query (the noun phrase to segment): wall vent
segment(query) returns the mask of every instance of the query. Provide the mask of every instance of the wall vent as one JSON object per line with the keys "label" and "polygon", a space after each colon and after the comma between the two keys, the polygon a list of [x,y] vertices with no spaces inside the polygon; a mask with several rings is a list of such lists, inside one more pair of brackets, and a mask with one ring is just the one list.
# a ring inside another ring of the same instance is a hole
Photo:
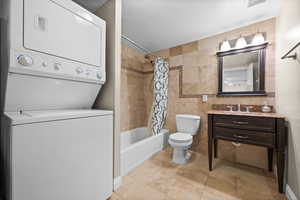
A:
{"label": "wall vent", "polygon": [[248,0],[248,7],[252,7],[266,2],[268,0]]}

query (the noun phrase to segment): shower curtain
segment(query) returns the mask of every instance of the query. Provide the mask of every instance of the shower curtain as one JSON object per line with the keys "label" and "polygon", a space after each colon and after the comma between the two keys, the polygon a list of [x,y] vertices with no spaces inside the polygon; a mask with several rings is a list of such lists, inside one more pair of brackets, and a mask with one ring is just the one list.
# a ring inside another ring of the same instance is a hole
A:
{"label": "shower curtain", "polygon": [[156,135],[160,132],[163,127],[165,120],[167,112],[168,87],[169,63],[164,60],[165,59],[160,58],[156,58],[155,60],[154,69],[154,95],[152,108],[152,112],[150,116],[151,120],[149,120],[150,122],[150,126],[152,134],[152,135]]}

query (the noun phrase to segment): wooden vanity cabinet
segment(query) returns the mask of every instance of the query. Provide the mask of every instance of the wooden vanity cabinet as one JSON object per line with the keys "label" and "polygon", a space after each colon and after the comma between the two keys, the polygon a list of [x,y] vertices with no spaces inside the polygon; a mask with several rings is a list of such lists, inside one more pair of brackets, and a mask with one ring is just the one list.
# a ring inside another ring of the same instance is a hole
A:
{"label": "wooden vanity cabinet", "polygon": [[245,114],[238,115],[238,114],[231,115],[216,111],[208,112],[208,142],[209,164],[209,169],[211,172],[212,168],[213,152],[215,158],[217,157],[218,147],[218,140],[223,140],[240,143],[247,144],[255,145],[259,146],[266,147],[267,151],[268,161],[268,165],[269,171],[273,171],[273,153],[275,149],[277,158],[277,165],[278,187],[280,193],[284,192],[283,191],[285,156],[286,139],[285,122],[284,118],[275,114],[259,114],[259,116],[256,116],[252,113],[248,116]]}

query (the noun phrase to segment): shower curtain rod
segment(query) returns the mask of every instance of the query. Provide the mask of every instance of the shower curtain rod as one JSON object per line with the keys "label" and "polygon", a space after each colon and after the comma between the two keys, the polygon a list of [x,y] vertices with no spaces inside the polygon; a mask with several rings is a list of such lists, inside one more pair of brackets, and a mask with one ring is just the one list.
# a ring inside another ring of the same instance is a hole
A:
{"label": "shower curtain rod", "polygon": [[146,55],[145,57],[148,58],[146,57],[150,55],[156,58],[160,57],[159,56],[152,54],[151,51],[150,51],[137,43],[127,37],[123,35],[121,37],[132,44],[133,45],[144,52]]}

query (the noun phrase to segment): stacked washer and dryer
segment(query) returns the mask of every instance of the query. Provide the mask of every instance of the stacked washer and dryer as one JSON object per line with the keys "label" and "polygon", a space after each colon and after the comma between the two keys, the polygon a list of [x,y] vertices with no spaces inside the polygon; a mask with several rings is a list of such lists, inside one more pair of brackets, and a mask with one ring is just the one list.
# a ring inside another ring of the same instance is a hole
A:
{"label": "stacked washer and dryer", "polygon": [[1,151],[1,157],[4,162],[5,188],[5,200],[103,200],[111,196],[113,181],[113,115],[112,111],[100,110],[92,110],[91,108],[102,86],[106,82],[105,65],[105,39],[106,25],[104,21],[76,4],[69,0],[3,0],[4,5],[1,11],[4,15],[1,30]]}

